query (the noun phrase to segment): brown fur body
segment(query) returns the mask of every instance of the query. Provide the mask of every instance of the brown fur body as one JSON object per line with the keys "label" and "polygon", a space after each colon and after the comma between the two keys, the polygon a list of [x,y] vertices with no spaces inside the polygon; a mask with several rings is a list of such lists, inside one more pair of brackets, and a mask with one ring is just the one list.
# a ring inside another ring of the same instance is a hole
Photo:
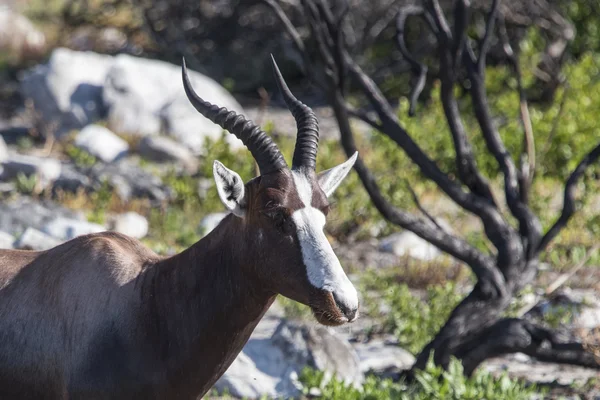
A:
{"label": "brown fur body", "polygon": [[[1,250],[0,258],[0,399],[193,399],[209,390],[235,358],[274,299],[275,293],[266,290],[253,291],[231,249],[223,249],[220,244],[234,245],[231,240],[223,241],[241,221],[231,216],[210,235],[178,256],[162,259],[135,240],[119,234],[106,232],[79,237],[45,252]],[[246,257],[245,268],[254,262]]]}

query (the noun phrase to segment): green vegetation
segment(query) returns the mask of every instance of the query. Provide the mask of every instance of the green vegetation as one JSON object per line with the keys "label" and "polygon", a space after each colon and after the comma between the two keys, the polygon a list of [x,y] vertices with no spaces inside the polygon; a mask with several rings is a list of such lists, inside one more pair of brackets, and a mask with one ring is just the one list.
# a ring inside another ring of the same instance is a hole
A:
{"label": "green vegetation", "polygon": [[[392,273],[371,273],[364,274],[362,280],[363,288],[361,292],[365,293],[368,314],[381,321],[383,330],[394,334],[399,339],[399,345],[413,353],[417,353],[431,340],[447,319],[450,313],[463,297],[454,284],[449,282],[443,285],[429,286],[422,297],[415,295],[405,283],[399,283]],[[381,312],[382,307],[386,312]]]}
{"label": "green vegetation", "polygon": [[476,371],[471,378],[464,377],[462,365],[458,360],[452,358],[447,372],[434,364],[431,358],[424,371],[416,371],[414,383],[408,384],[402,381],[395,383],[388,379],[380,379],[370,376],[361,389],[357,389],[337,379],[326,380],[324,372],[305,369],[299,377],[304,386],[305,395],[317,388],[321,394],[320,398],[331,400],[386,400],[390,399],[409,400],[429,400],[433,399],[456,400],[522,400],[530,399],[544,391],[534,386],[529,386],[519,381],[510,379],[504,374],[498,377],[482,370]]}
{"label": "green vegetation", "polygon": [[79,148],[72,144],[67,144],[65,147],[65,152],[71,159],[75,165],[81,168],[91,167],[98,161],[95,156],[82,149]]}
{"label": "green vegetation", "polygon": [[38,180],[36,175],[32,175],[28,176],[21,172],[19,172],[15,180],[15,187],[18,192],[27,195],[31,195],[35,194],[36,189]]}

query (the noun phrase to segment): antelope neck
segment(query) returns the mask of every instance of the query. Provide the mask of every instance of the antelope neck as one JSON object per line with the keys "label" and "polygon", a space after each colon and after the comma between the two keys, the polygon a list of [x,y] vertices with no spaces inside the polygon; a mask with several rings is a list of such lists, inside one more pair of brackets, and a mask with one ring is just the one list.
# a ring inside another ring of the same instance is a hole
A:
{"label": "antelope neck", "polygon": [[207,236],[180,254],[163,260],[154,266],[149,293],[144,295],[149,309],[149,320],[154,321],[156,326],[151,327],[159,357],[166,363],[169,384],[185,388],[181,394],[205,394],[217,379],[230,365],[246,343],[257,324],[275,299],[275,294],[264,290],[247,271],[253,270],[258,258],[250,249],[252,245],[243,235],[243,221],[233,215],[229,215]]}

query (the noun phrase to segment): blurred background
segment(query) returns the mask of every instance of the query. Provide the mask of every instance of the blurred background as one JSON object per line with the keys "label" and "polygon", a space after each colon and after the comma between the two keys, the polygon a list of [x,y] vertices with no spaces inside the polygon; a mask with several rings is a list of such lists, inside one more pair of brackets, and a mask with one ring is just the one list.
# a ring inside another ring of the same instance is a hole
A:
{"label": "blurred background", "polygon": [[[216,158],[247,180],[255,176],[254,162],[240,142],[202,117],[189,105],[181,86],[180,65],[184,56],[196,91],[209,101],[247,115],[274,137],[289,163],[294,143],[295,123],[276,90],[268,56],[273,53],[294,94],[316,111],[322,128],[317,170],[329,168],[345,160],[338,124],[325,95],[307,76],[304,60],[271,7],[258,0],[0,0],[0,245],[4,247],[46,249],[78,235],[110,229],[137,237],[159,254],[171,255],[193,244],[211,230],[225,214],[212,181],[212,162]],[[377,210],[354,171],[336,192],[326,233],[362,298],[362,317],[349,327],[327,329],[317,326],[307,308],[280,297],[231,368],[214,388],[210,398],[320,397],[330,399],[446,398],[499,399],[538,398],[600,398],[600,381],[597,369],[539,362],[521,352],[487,359],[472,377],[465,377],[458,361],[445,372],[432,364],[411,383],[400,378],[475,283],[471,269],[416,235],[387,221]],[[549,228],[561,211],[565,179],[600,138],[600,4],[595,0],[504,0],[499,10],[519,65],[535,139],[535,177],[529,202],[544,228]],[[436,40],[421,22],[410,20],[406,26],[406,43],[413,56],[428,65],[427,78],[413,117],[408,117],[409,93],[414,84],[413,67],[395,46],[395,19],[399,10],[421,2],[405,0],[350,0],[342,34],[349,52],[396,109],[404,129],[452,179],[456,179],[455,153],[441,101]],[[599,356],[600,334],[600,183],[598,166],[589,170],[578,185],[578,212],[541,258],[535,279],[515,295],[504,315],[520,317],[563,332],[588,344]],[[351,126],[362,159],[371,170],[390,205],[418,214],[425,208],[444,226],[483,252],[494,252],[479,220],[446,197],[386,135],[357,118]],[[485,65],[486,87],[495,124],[510,153],[517,159],[523,142],[517,75],[500,39],[493,39]],[[456,93],[479,168],[501,197],[504,179],[476,126],[466,79]],[[276,1],[305,41],[308,53],[315,52],[300,0]],[[473,0],[468,36],[481,41],[491,1]],[[351,81],[345,96],[349,103],[364,107],[364,97]],[[451,18],[454,0],[441,0],[441,6]]]}

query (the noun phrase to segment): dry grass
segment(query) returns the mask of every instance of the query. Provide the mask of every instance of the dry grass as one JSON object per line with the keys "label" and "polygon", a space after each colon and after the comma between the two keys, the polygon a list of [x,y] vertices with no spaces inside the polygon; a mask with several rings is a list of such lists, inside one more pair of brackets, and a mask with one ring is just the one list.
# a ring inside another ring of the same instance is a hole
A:
{"label": "dry grass", "polygon": [[[62,191],[57,191],[55,200],[64,206],[71,209],[88,211],[89,212],[98,211],[99,205],[104,212],[113,213],[121,213],[133,211],[146,216],[150,213],[151,207],[148,199],[134,199],[126,201],[122,200],[114,191],[102,194],[97,192],[89,193],[83,189],[79,189],[75,193]],[[102,199],[99,197],[105,197]]]}
{"label": "dry grass", "polygon": [[433,285],[440,285],[449,282],[460,282],[465,280],[470,274],[470,270],[460,263],[448,257],[442,257],[433,261],[426,261],[416,260],[409,257],[403,257],[398,267],[394,270],[393,275],[394,280],[398,283],[403,283],[407,285],[411,288],[420,289],[426,288]]}

